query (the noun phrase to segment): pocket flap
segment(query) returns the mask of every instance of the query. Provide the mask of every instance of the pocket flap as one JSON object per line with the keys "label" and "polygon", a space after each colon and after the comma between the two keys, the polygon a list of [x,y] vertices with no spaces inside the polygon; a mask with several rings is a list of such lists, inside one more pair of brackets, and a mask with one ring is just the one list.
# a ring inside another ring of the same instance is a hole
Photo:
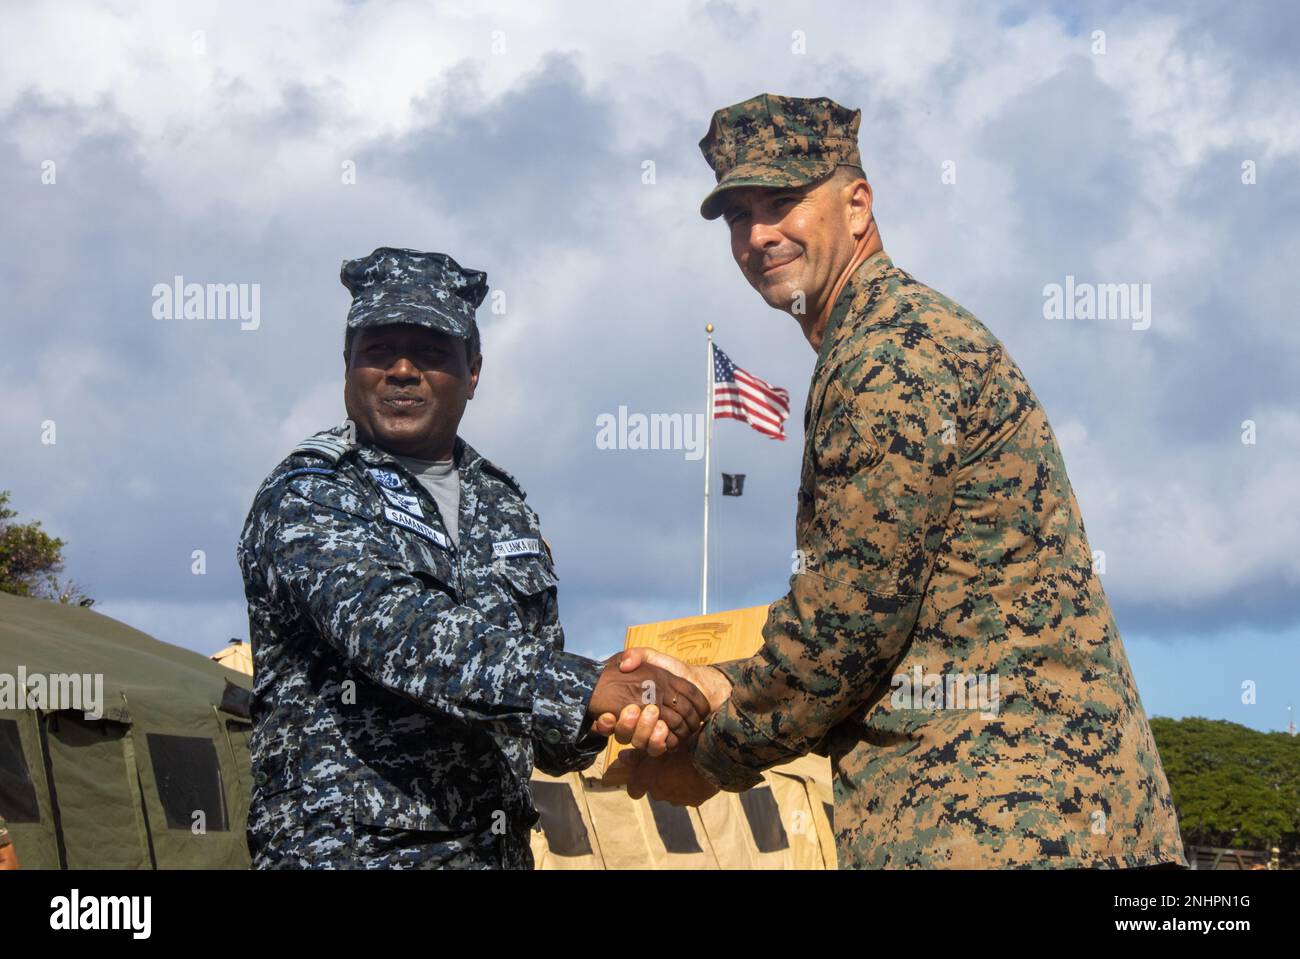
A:
{"label": "pocket flap", "polygon": [[363,780],[355,785],[353,796],[353,818],[356,823],[381,828],[407,831],[458,834],[467,834],[475,831],[472,815],[467,811],[458,816],[451,815],[448,810],[436,808],[427,801],[404,793],[390,784]]}
{"label": "pocket flap", "polygon": [[288,488],[298,495],[328,509],[339,511],[367,520],[373,520],[379,516],[377,508],[370,498],[352,489],[333,478],[324,478],[314,475],[304,475],[290,478],[287,483]]}
{"label": "pocket flap", "polygon": [[532,595],[556,586],[558,579],[547,563],[537,557],[503,558],[497,561],[503,575],[517,592],[524,595]]}

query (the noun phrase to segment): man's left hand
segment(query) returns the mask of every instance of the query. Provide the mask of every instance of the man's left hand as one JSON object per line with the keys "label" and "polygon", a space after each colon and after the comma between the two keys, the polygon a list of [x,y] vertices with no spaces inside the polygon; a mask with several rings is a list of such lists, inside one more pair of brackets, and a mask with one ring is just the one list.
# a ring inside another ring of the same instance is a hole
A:
{"label": "man's left hand", "polygon": [[698,806],[716,794],[720,790],[703,777],[694,766],[690,749],[684,748],[654,758],[639,750],[631,749],[622,751],[606,774],[618,782],[626,781],[628,797],[638,799],[648,794],[653,799],[680,806]]}

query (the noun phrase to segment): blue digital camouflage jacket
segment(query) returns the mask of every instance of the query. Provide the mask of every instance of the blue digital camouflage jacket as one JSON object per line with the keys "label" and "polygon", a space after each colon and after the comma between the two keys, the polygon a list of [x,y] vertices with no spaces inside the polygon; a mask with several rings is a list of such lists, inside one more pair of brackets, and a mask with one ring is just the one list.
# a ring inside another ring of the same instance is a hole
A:
{"label": "blue digital camouflage jacket", "polygon": [[247,595],[255,670],[251,751],[254,783],[247,834],[255,868],[424,867],[531,867],[528,832],[538,818],[527,787],[534,764],[552,775],[587,767],[605,742],[585,734],[585,713],[601,664],[563,651],[554,569],[535,514],[514,478],[457,439],[455,453],[460,478],[459,547],[452,544],[434,501],[391,454],[366,443],[348,443],[340,427],[305,440],[268,477],[256,494],[237,549]]}

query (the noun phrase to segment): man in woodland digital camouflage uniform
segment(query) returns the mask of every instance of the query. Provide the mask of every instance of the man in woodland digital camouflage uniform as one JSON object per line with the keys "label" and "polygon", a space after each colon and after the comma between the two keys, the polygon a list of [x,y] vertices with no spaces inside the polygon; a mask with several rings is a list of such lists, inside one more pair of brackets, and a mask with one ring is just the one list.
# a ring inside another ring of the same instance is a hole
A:
{"label": "man in woodland digital camouflage uniform", "polygon": [[718,180],[700,209],[706,220],[724,216],[740,271],[770,306],[791,313],[818,356],[808,396],[796,532],[802,564],[787,595],[771,606],[758,654],[714,668],[688,667],[660,654],[650,657],[700,684],[715,710],[692,749],[657,757],[645,723],[621,720],[615,735],[643,749],[622,754],[632,794],[697,804],[720,788],[737,792],[759,783],[758,772],[812,751],[831,757],[834,771],[834,821],[840,867],[1130,867],[1186,865],[1169,787],[1091,551],[1055,437],[1025,377],[996,337],[969,312],[896,267],[883,250],[856,144],[860,115],[831,101],[762,95],[716,112],[701,147]]}
{"label": "man in woodland digital camouflage uniform", "polygon": [[4,818],[0,816],[0,870],[14,870],[19,868],[19,862]]}
{"label": "man in woodland digital camouflage uniform", "polygon": [[255,868],[530,868],[529,830],[538,818],[528,790],[534,764],[554,776],[590,765],[624,706],[655,702],[656,745],[673,743],[699,729],[708,703],[692,684],[628,654],[603,664],[564,651],[551,555],[518,482],[456,435],[466,405],[478,385],[482,361],[474,312],[487,292],[486,274],[462,268],[447,255],[384,247],[343,265],[341,279],[353,297],[347,323],[345,401],[350,423],[306,439],[271,473],[255,496],[237,551],[248,601],[255,671],[251,748],[254,785],[247,829]]}

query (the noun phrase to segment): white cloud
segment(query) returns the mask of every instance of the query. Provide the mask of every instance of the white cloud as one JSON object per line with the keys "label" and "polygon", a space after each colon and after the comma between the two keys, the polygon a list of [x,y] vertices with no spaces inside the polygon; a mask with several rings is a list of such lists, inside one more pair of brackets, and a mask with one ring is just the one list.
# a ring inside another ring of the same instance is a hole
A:
{"label": "white cloud", "polygon": [[[560,553],[565,613],[601,635],[592,648],[613,649],[610,624],[691,611],[696,605],[700,467],[677,458],[596,453],[593,416],[627,402],[648,410],[687,410],[700,400],[703,322],[741,365],[789,388],[796,401],[787,444],[770,443],[729,424],[718,432],[720,462],[743,465],[751,485],[721,537],[731,603],[785,590],[797,482],[802,399],[814,358],[790,321],[761,304],[730,262],[723,232],[695,212],[712,179],[695,146],[713,109],[762,91],[831,96],[864,110],[861,138],[886,244],[898,264],[974,310],[1008,345],[1054,418],[1094,546],[1108,550],[1107,592],[1124,607],[1152,612],[1229,604],[1241,590],[1295,581],[1300,447],[1285,351],[1295,347],[1297,168],[1300,103],[1281,94],[1290,66],[1244,55],[1237,34],[1194,35],[1182,13],[1109,10],[1089,15],[1107,30],[1107,54],[1089,53],[1091,21],[1076,31],[1044,11],[1003,26],[1006,10],[899,1],[866,9],[849,2],[800,7],[684,2],[652,5],[474,4],[312,3],[32,7],[0,39],[0,188],[12,228],[0,242],[0,276],[11,296],[0,369],[0,439],[13,457],[3,481],[20,508],[69,540],[69,570],[112,608],[181,637],[185,608],[211,610],[214,631],[237,630],[240,585],[230,556],[252,489],[298,439],[341,418],[342,292],[337,263],[383,244],[445,249],[508,293],[508,313],[483,316],[486,376],[465,425],[470,442],[520,476]],[[149,320],[148,288],[175,274],[262,284],[265,321],[257,333]],[[1156,316],[1145,334],[1041,320],[1041,287],[1071,272],[1095,282],[1152,282]],[[187,574],[185,556],[206,547],[212,570],[200,583]],[[1241,448],[1236,423],[1255,415],[1260,444]],[[58,419],[60,446],[39,447],[38,423]],[[59,161],[59,185],[39,187],[39,160]],[[1260,160],[1259,185],[1239,184],[1240,159]],[[340,163],[358,161],[357,186],[340,183]],[[958,162],[957,186],[940,183],[940,163]],[[807,31],[808,53],[791,54],[791,30]],[[640,184],[644,159],[656,161],[658,183]],[[493,30],[504,31],[506,53],[492,53]]]}

